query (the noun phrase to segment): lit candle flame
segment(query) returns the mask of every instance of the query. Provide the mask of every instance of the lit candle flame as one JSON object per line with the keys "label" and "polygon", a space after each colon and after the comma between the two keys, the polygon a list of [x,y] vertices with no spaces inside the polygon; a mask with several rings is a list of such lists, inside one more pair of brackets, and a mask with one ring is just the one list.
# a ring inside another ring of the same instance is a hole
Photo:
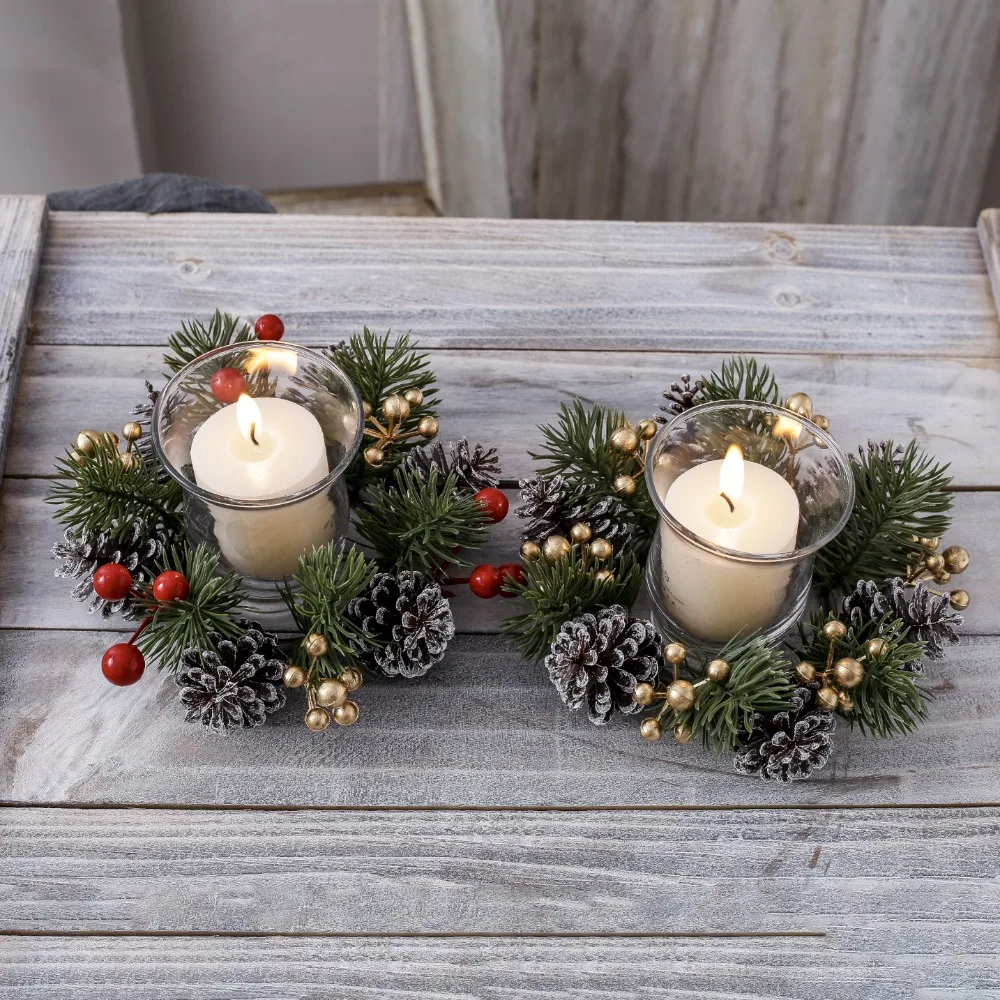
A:
{"label": "lit candle flame", "polygon": [[720,470],[720,494],[728,503],[731,511],[735,511],[735,505],[741,497],[744,481],[744,461],[742,452],[739,446],[734,443],[729,446]]}
{"label": "lit candle flame", "polygon": [[262,423],[261,411],[252,397],[244,393],[239,396],[236,406],[236,418],[240,431],[244,438],[252,441],[254,445],[258,444],[257,435],[260,430]]}
{"label": "lit candle flame", "polygon": [[247,373],[252,375],[261,372],[278,371],[291,375],[295,375],[297,371],[297,355],[292,351],[275,348],[259,347],[250,350],[244,366]]}

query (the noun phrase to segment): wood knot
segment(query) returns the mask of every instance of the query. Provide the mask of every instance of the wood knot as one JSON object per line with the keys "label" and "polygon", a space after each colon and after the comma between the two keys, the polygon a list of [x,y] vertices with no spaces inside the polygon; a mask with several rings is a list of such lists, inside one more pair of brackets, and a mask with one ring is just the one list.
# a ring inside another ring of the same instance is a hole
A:
{"label": "wood knot", "polygon": [[774,298],[777,305],[787,308],[793,308],[801,304],[802,298],[800,294],[793,290],[781,290],[776,293]]}
{"label": "wood knot", "polygon": [[775,231],[770,234],[767,241],[767,251],[769,255],[781,261],[789,262],[799,259],[799,249],[794,237],[786,233]]}

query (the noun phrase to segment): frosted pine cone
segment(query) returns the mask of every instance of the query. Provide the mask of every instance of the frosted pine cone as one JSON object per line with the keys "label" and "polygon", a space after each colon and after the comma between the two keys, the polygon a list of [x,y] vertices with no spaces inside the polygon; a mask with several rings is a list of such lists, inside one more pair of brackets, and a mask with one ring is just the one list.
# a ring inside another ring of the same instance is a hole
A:
{"label": "frosted pine cone", "polygon": [[184,721],[201,723],[216,732],[223,732],[231,728],[252,728],[263,724],[267,717],[285,704],[285,691],[282,680],[286,662],[273,635],[265,631],[258,623],[243,618],[237,624],[242,634],[235,640],[225,639],[216,633],[210,633],[214,650],[189,649],[183,654],[176,682],[181,689],[180,701],[188,709]]}
{"label": "frosted pine cone", "polygon": [[735,757],[734,766],[739,773],[759,776],[765,780],[786,782],[805,779],[826,764],[832,752],[836,720],[834,714],[813,708],[814,694],[809,688],[799,687],[792,693],[790,709],[767,716],[758,714],[754,716],[754,730]]}
{"label": "frosted pine cone", "polygon": [[369,653],[385,675],[412,678],[421,676],[443,658],[449,642],[456,632],[449,602],[442,594],[438,584],[417,571],[402,571],[397,575],[378,573],[364,592],[350,603],[348,612],[374,640]]}
{"label": "frosted pine cone", "polygon": [[669,390],[662,392],[663,398],[667,401],[665,405],[661,405],[660,409],[666,416],[656,416],[658,423],[665,423],[676,416],[698,404],[702,385],[701,380],[696,380],[693,384],[689,374],[683,374],[679,381],[671,383]]}
{"label": "frosted pine cone", "polygon": [[421,448],[415,448],[408,453],[404,461],[404,469],[417,471],[425,482],[429,477],[431,469],[436,468],[438,472],[438,482],[442,484],[450,473],[454,472],[459,488],[475,493],[482,489],[497,486],[501,471],[496,448],[485,449],[480,443],[470,447],[467,439],[463,438],[456,443],[451,444],[447,452],[440,442]]}
{"label": "frosted pine cone", "polygon": [[585,704],[591,723],[605,725],[614,713],[632,714],[642,709],[632,698],[637,683],[655,681],[660,667],[660,639],[650,622],[630,617],[624,607],[614,606],[564,623],[544,662],[550,678],[565,704],[574,711]]}
{"label": "frosted pine cone", "polygon": [[596,495],[585,485],[573,487],[561,475],[521,480],[520,505],[516,511],[518,517],[528,522],[522,531],[522,540],[540,541],[554,534],[568,537],[572,526],[577,523],[589,524],[593,538],[603,538],[611,542],[617,552],[626,549],[632,540],[634,529],[627,506],[617,497]]}

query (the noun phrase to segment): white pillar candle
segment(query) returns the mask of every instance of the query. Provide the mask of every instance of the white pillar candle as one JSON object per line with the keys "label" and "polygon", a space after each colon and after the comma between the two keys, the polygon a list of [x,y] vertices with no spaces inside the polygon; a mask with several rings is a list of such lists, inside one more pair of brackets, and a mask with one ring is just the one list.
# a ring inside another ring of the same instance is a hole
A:
{"label": "white pillar candle", "polygon": [[[191,444],[191,463],[196,484],[210,492],[236,500],[265,500],[293,494],[323,480],[329,472],[324,434],[316,418],[305,408],[290,400],[268,397],[254,399],[244,393],[237,402],[219,409],[197,430]],[[335,534],[335,509],[326,491],[298,503],[274,509],[237,509],[208,505],[215,520],[215,533],[223,556],[239,572],[258,579],[276,580],[294,574],[300,553],[329,542]]]}
{"label": "white pillar candle", "polygon": [[[795,550],[800,508],[794,490],[782,476],[759,463],[745,462],[738,446],[732,444],[725,459],[707,462],[685,471],[670,484],[663,501],[668,512],[687,529],[713,545],[753,555],[773,555]],[[745,562],[708,552],[678,535],[668,524],[660,527],[664,602],[673,619],[694,636],[713,641],[725,641],[767,626],[780,612],[791,574],[790,565]]]}

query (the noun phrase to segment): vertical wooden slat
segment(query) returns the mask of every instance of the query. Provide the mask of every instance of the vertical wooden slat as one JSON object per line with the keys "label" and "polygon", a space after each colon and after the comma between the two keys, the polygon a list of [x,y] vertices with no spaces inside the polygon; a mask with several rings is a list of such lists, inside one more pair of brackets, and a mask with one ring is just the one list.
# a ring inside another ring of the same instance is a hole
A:
{"label": "vertical wooden slat", "polygon": [[7,441],[24,351],[36,277],[40,261],[46,217],[46,200],[43,196],[0,197],[0,470],[3,469]]}
{"label": "vertical wooden slat", "polygon": [[985,209],[979,216],[977,229],[995,303],[1000,315],[1000,209]]}
{"label": "vertical wooden slat", "polygon": [[379,0],[378,47],[379,76],[378,83],[378,180],[384,182],[412,181],[423,177],[423,165],[407,24],[402,0]]}

